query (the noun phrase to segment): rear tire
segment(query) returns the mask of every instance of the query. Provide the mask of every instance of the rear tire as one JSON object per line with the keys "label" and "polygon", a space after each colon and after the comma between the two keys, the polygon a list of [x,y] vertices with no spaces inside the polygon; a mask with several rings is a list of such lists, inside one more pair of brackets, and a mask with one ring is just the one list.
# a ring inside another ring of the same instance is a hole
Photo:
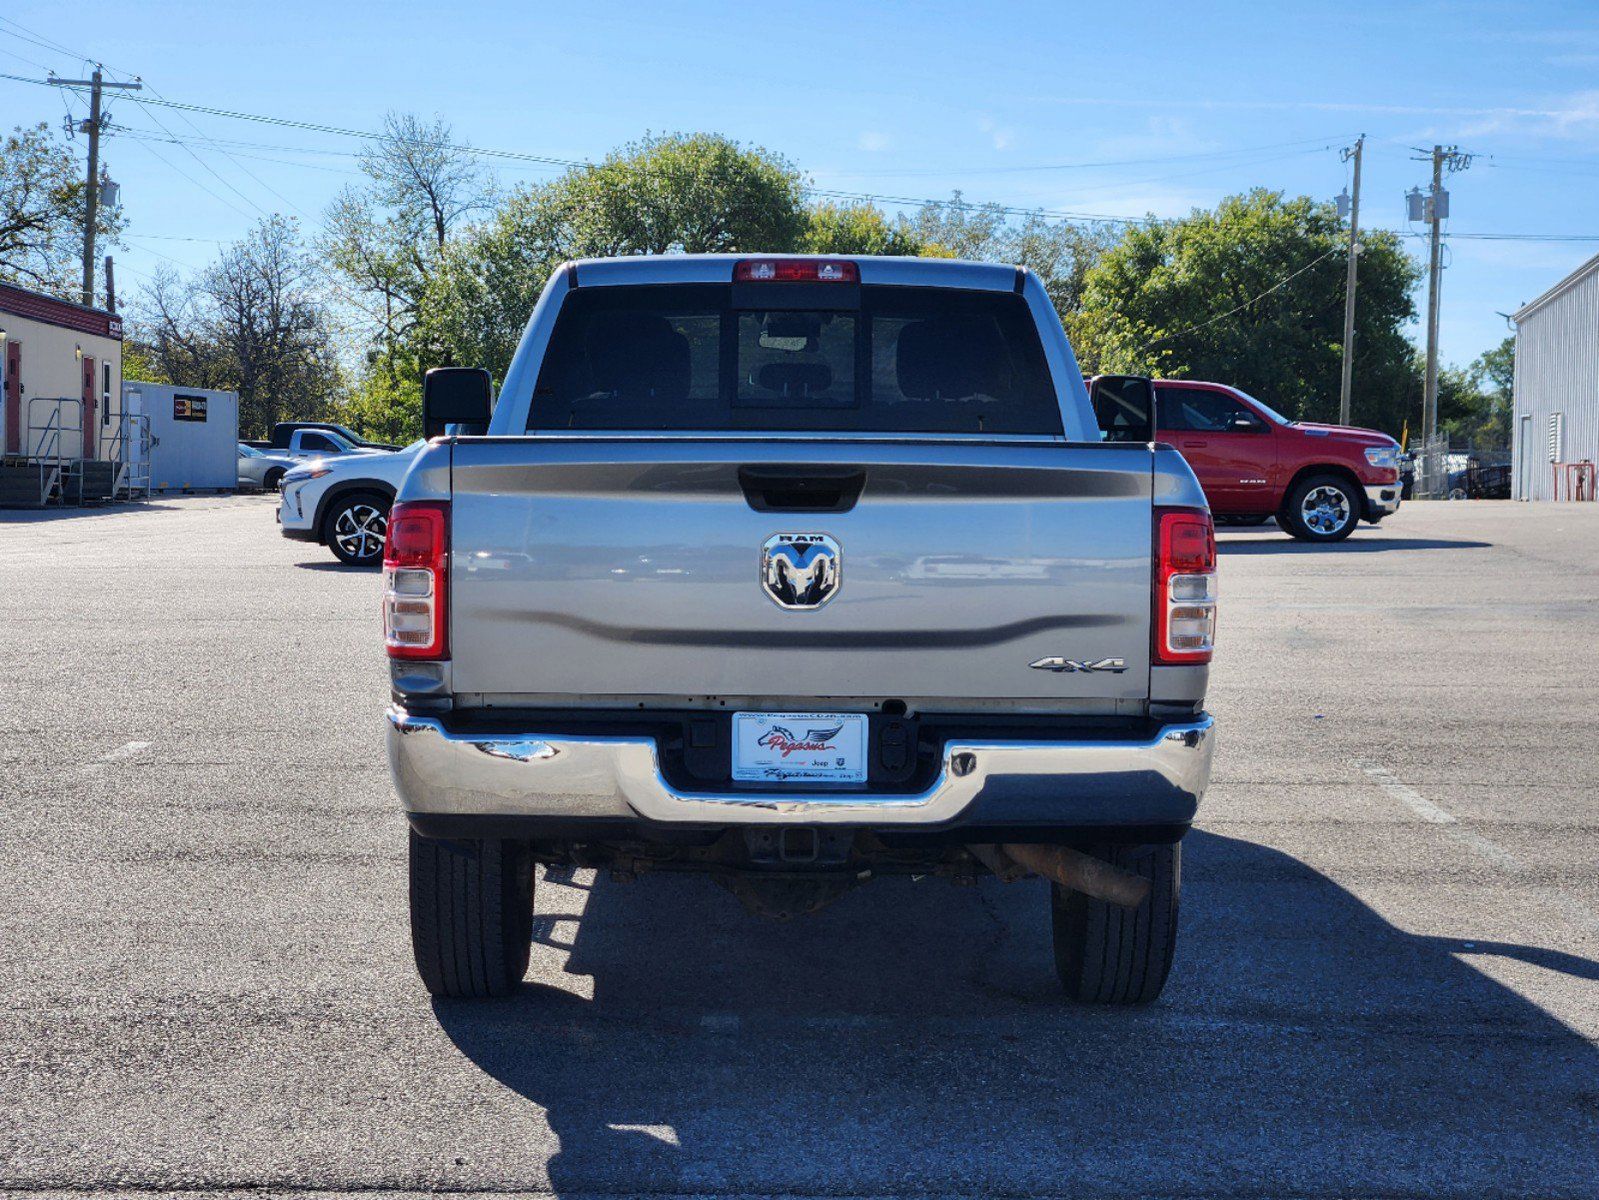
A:
{"label": "rear tire", "polygon": [[532,860],[525,842],[504,839],[446,841],[420,838],[413,830],[409,835],[410,909],[413,951],[418,972],[430,995],[449,998],[483,998],[509,995],[519,986],[527,971],[530,955],[534,885]]}
{"label": "rear tire", "polygon": [[1343,540],[1351,534],[1360,520],[1364,509],[1364,498],[1356,487],[1343,477],[1335,474],[1322,474],[1309,477],[1291,489],[1278,522],[1294,539],[1316,543],[1331,543]]}
{"label": "rear tire", "polygon": [[277,468],[268,471],[263,478],[262,487],[263,492],[276,492],[285,473],[285,469]]}
{"label": "rear tire", "polygon": [[1181,851],[1180,844],[1132,846],[1102,845],[1087,848],[1093,856],[1152,881],[1150,893],[1138,910],[1130,910],[1051,884],[1054,955],[1057,973],[1067,994],[1079,1002],[1101,1004],[1142,1004],[1154,1001],[1162,991],[1173,960],[1178,927]]}

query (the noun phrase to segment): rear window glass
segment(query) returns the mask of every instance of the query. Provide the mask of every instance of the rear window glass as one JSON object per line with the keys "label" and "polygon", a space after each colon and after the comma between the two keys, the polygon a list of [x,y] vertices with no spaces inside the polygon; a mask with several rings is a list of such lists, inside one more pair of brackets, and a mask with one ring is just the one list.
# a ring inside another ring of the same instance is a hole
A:
{"label": "rear window glass", "polygon": [[806,307],[804,294],[763,290],[757,285],[663,285],[580,288],[567,295],[538,376],[528,430],[746,430],[1061,434],[1062,422],[1036,329],[1024,299],[1016,294],[928,288],[816,285],[817,307]]}

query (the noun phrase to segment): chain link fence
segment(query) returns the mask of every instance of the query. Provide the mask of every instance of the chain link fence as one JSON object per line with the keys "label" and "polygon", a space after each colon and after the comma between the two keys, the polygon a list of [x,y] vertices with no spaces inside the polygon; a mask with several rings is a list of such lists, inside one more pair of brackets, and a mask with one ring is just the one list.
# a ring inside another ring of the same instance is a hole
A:
{"label": "chain link fence", "polygon": [[1450,477],[1448,460],[1450,449],[1448,435],[1439,433],[1430,439],[1415,439],[1411,448],[1414,455],[1414,497],[1420,499],[1443,499],[1449,495]]}

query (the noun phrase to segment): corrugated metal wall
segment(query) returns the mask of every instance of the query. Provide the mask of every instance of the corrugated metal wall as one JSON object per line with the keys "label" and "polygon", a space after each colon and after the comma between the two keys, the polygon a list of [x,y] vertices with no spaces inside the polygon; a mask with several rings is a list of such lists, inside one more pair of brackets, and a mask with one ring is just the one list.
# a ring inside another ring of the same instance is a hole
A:
{"label": "corrugated metal wall", "polygon": [[1516,338],[1513,439],[1514,459],[1513,494],[1518,499],[1546,500],[1553,499],[1553,474],[1550,464],[1551,419],[1560,414],[1558,424],[1562,427],[1560,456],[1563,461],[1599,460],[1599,263],[1590,263],[1571,284],[1518,322]]}

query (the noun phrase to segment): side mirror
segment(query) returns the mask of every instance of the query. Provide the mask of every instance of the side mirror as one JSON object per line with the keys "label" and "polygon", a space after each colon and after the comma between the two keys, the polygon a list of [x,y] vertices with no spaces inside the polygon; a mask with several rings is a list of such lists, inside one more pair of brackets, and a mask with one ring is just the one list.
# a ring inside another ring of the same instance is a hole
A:
{"label": "side mirror", "polygon": [[445,367],[431,369],[425,374],[423,400],[423,436],[430,439],[444,434],[448,425],[462,426],[458,431],[465,434],[486,434],[492,411],[492,383],[488,371],[478,368]]}
{"label": "side mirror", "polygon": [[1089,380],[1090,397],[1103,440],[1122,442],[1150,442],[1154,440],[1155,414],[1155,394],[1152,381],[1147,377],[1104,375]]}
{"label": "side mirror", "polygon": [[1261,424],[1254,418],[1246,414],[1236,412],[1230,421],[1229,428],[1236,432],[1255,432],[1262,428]]}

